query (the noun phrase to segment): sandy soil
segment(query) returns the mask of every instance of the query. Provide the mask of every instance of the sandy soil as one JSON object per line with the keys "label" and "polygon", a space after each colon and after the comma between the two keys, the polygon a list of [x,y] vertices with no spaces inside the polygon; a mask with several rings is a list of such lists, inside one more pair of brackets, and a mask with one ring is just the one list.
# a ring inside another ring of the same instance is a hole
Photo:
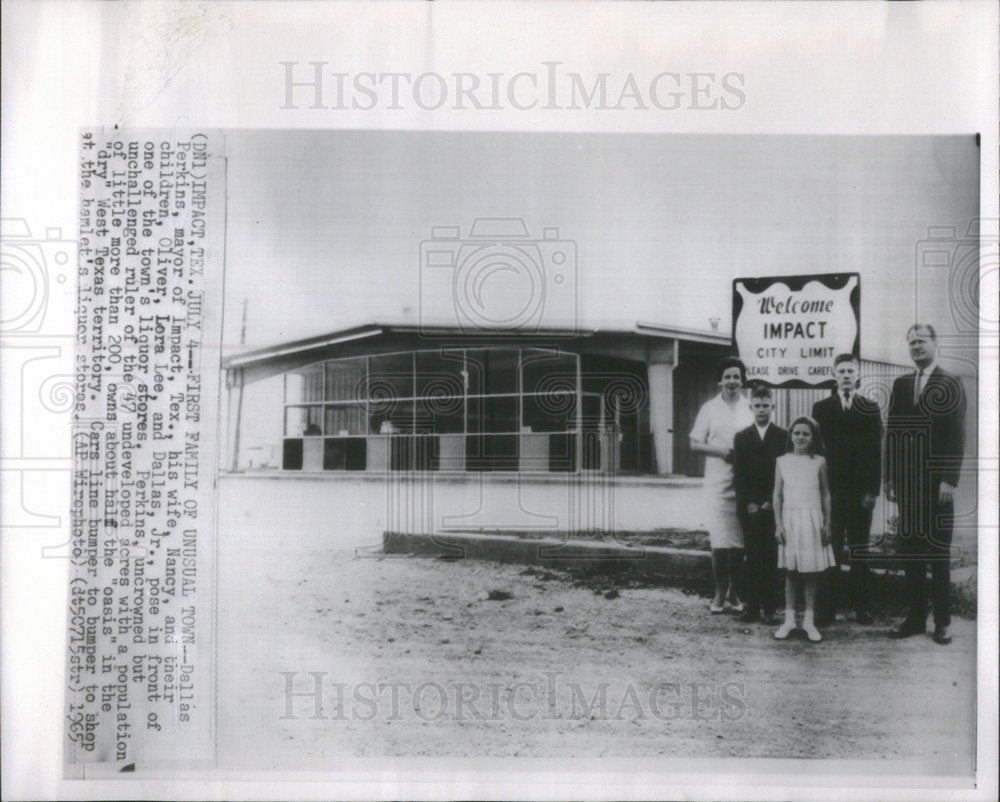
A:
{"label": "sandy soil", "polygon": [[826,630],[824,643],[813,645],[801,638],[775,642],[770,626],[740,624],[731,616],[709,616],[706,599],[668,588],[588,587],[517,565],[333,551],[301,553],[251,547],[221,557],[218,622],[220,768],[323,768],[336,756],[684,756],[701,757],[914,758],[945,771],[969,771],[974,751],[975,623],[956,619],[953,644],[942,648],[923,636],[897,642],[887,639],[888,619],[867,628],[841,621]]}

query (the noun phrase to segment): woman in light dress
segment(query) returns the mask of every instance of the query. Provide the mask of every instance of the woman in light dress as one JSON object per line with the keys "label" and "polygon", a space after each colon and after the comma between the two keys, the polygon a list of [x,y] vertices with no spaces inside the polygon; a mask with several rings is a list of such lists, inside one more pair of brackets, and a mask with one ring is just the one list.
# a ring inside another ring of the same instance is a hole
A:
{"label": "woman in light dress", "polygon": [[799,582],[804,585],[805,607],[802,627],[810,641],[819,642],[823,638],[815,626],[814,615],[817,577],[823,571],[836,565],[832,548],[829,522],[831,505],[826,463],[823,456],[818,424],[811,417],[803,416],[795,419],[789,431],[789,450],[776,461],[773,506],[776,523],[775,535],[778,545],[778,567],[786,569],[785,604],[785,621],[773,635],[780,640],[786,639],[795,626],[795,603]]}
{"label": "woman in light dress", "polygon": [[740,599],[744,546],[742,529],[738,519],[733,479],[732,452],[735,433],[753,424],[753,416],[749,403],[741,392],[745,379],[745,367],[738,358],[726,358],[720,364],[716,373],[721,393],[701,406],[690,435],[691,449],[706,456],[703,489],[704,508],[710,539],[715,590],[710,609],[712,613],[723,613],[727,601],[735,612],[742,612],[743,605]]}

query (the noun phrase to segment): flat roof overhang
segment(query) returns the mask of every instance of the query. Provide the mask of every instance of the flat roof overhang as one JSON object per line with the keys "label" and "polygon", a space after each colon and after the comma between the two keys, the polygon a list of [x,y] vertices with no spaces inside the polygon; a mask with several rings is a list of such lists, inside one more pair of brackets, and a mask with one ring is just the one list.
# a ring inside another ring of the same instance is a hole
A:
{"label": "flat roof overhang", "polygon": [[477,347],[521,345],[553,346],[592,340],[606,336],[632,338],[641,341],[683,340],[725,346],[731,343],[730,337],[721,333],[700,331],[641,321],[637,321],[632,328],[623,325],[591,328],[540,328],[516,332],[469,331],[458,326],[428,326],[424,325],[371,323],[231,355],[223,359],[222,366],[227,370],[260,368],[268,363],[305,364],[311,356],[321,360],[325,352],[334,347],[366,340],[383,339],[392,335],[425,337],[430,347],[441,347],[447,340],[453,345],[459,341],[466,347]]}

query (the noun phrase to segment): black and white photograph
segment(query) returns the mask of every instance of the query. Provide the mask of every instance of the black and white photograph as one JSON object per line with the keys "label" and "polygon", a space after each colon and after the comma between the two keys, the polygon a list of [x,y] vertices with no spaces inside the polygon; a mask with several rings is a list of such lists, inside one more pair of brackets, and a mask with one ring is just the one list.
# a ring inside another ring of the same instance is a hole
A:
{"label": "black and white photograph", "polygon": [[[219,485],[218,661],[235,692],[219,696],[220,760],[246,766],[320,765],[327,754],[546,757],[822,758],[903,760],[914,770],[964,774],[974,766],[977,541],[975,452],[978,316],[974,295],[949,300],[948,289],[979,264],[967,253],[978,211],[977,137],[721,137],[369,132],[226,133],[229,201],[225,304],[238,310],[224,335],[229,439]],[[946,492],[955,517],[941,526],[938,502]],[[261,270],[284,277],[279,286],[260,284]],[[930,562],[931,588],[916,588]],[[744,300],[733,324],[733,292]]]}
{"label": "black and white photograph", "polygon": [[[986,4],[703,4],[209,3],[123,3],[11,4],[5,8],[2,245],[4,798],[410,798],[987,799],[997,791],[997,141],[995,8]],[[73,32],[100,40],[89,55]]]}

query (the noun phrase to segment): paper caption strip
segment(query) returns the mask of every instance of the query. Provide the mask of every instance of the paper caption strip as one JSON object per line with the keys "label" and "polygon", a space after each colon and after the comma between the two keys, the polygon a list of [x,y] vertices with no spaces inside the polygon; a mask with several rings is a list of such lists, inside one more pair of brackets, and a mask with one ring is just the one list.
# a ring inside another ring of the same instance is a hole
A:
{"label": "paper caption strip", "polygon": [[216,132],[137,131],[125,132],[87,131],[82,134],[79,260],[76,335],[71,562],[69,594],[65,767],[67,777],[79,778],[156,764],[205,761],[213,756],[213,667],[214,481],[217,464],[217,425],[226,167],[222,135]]}

